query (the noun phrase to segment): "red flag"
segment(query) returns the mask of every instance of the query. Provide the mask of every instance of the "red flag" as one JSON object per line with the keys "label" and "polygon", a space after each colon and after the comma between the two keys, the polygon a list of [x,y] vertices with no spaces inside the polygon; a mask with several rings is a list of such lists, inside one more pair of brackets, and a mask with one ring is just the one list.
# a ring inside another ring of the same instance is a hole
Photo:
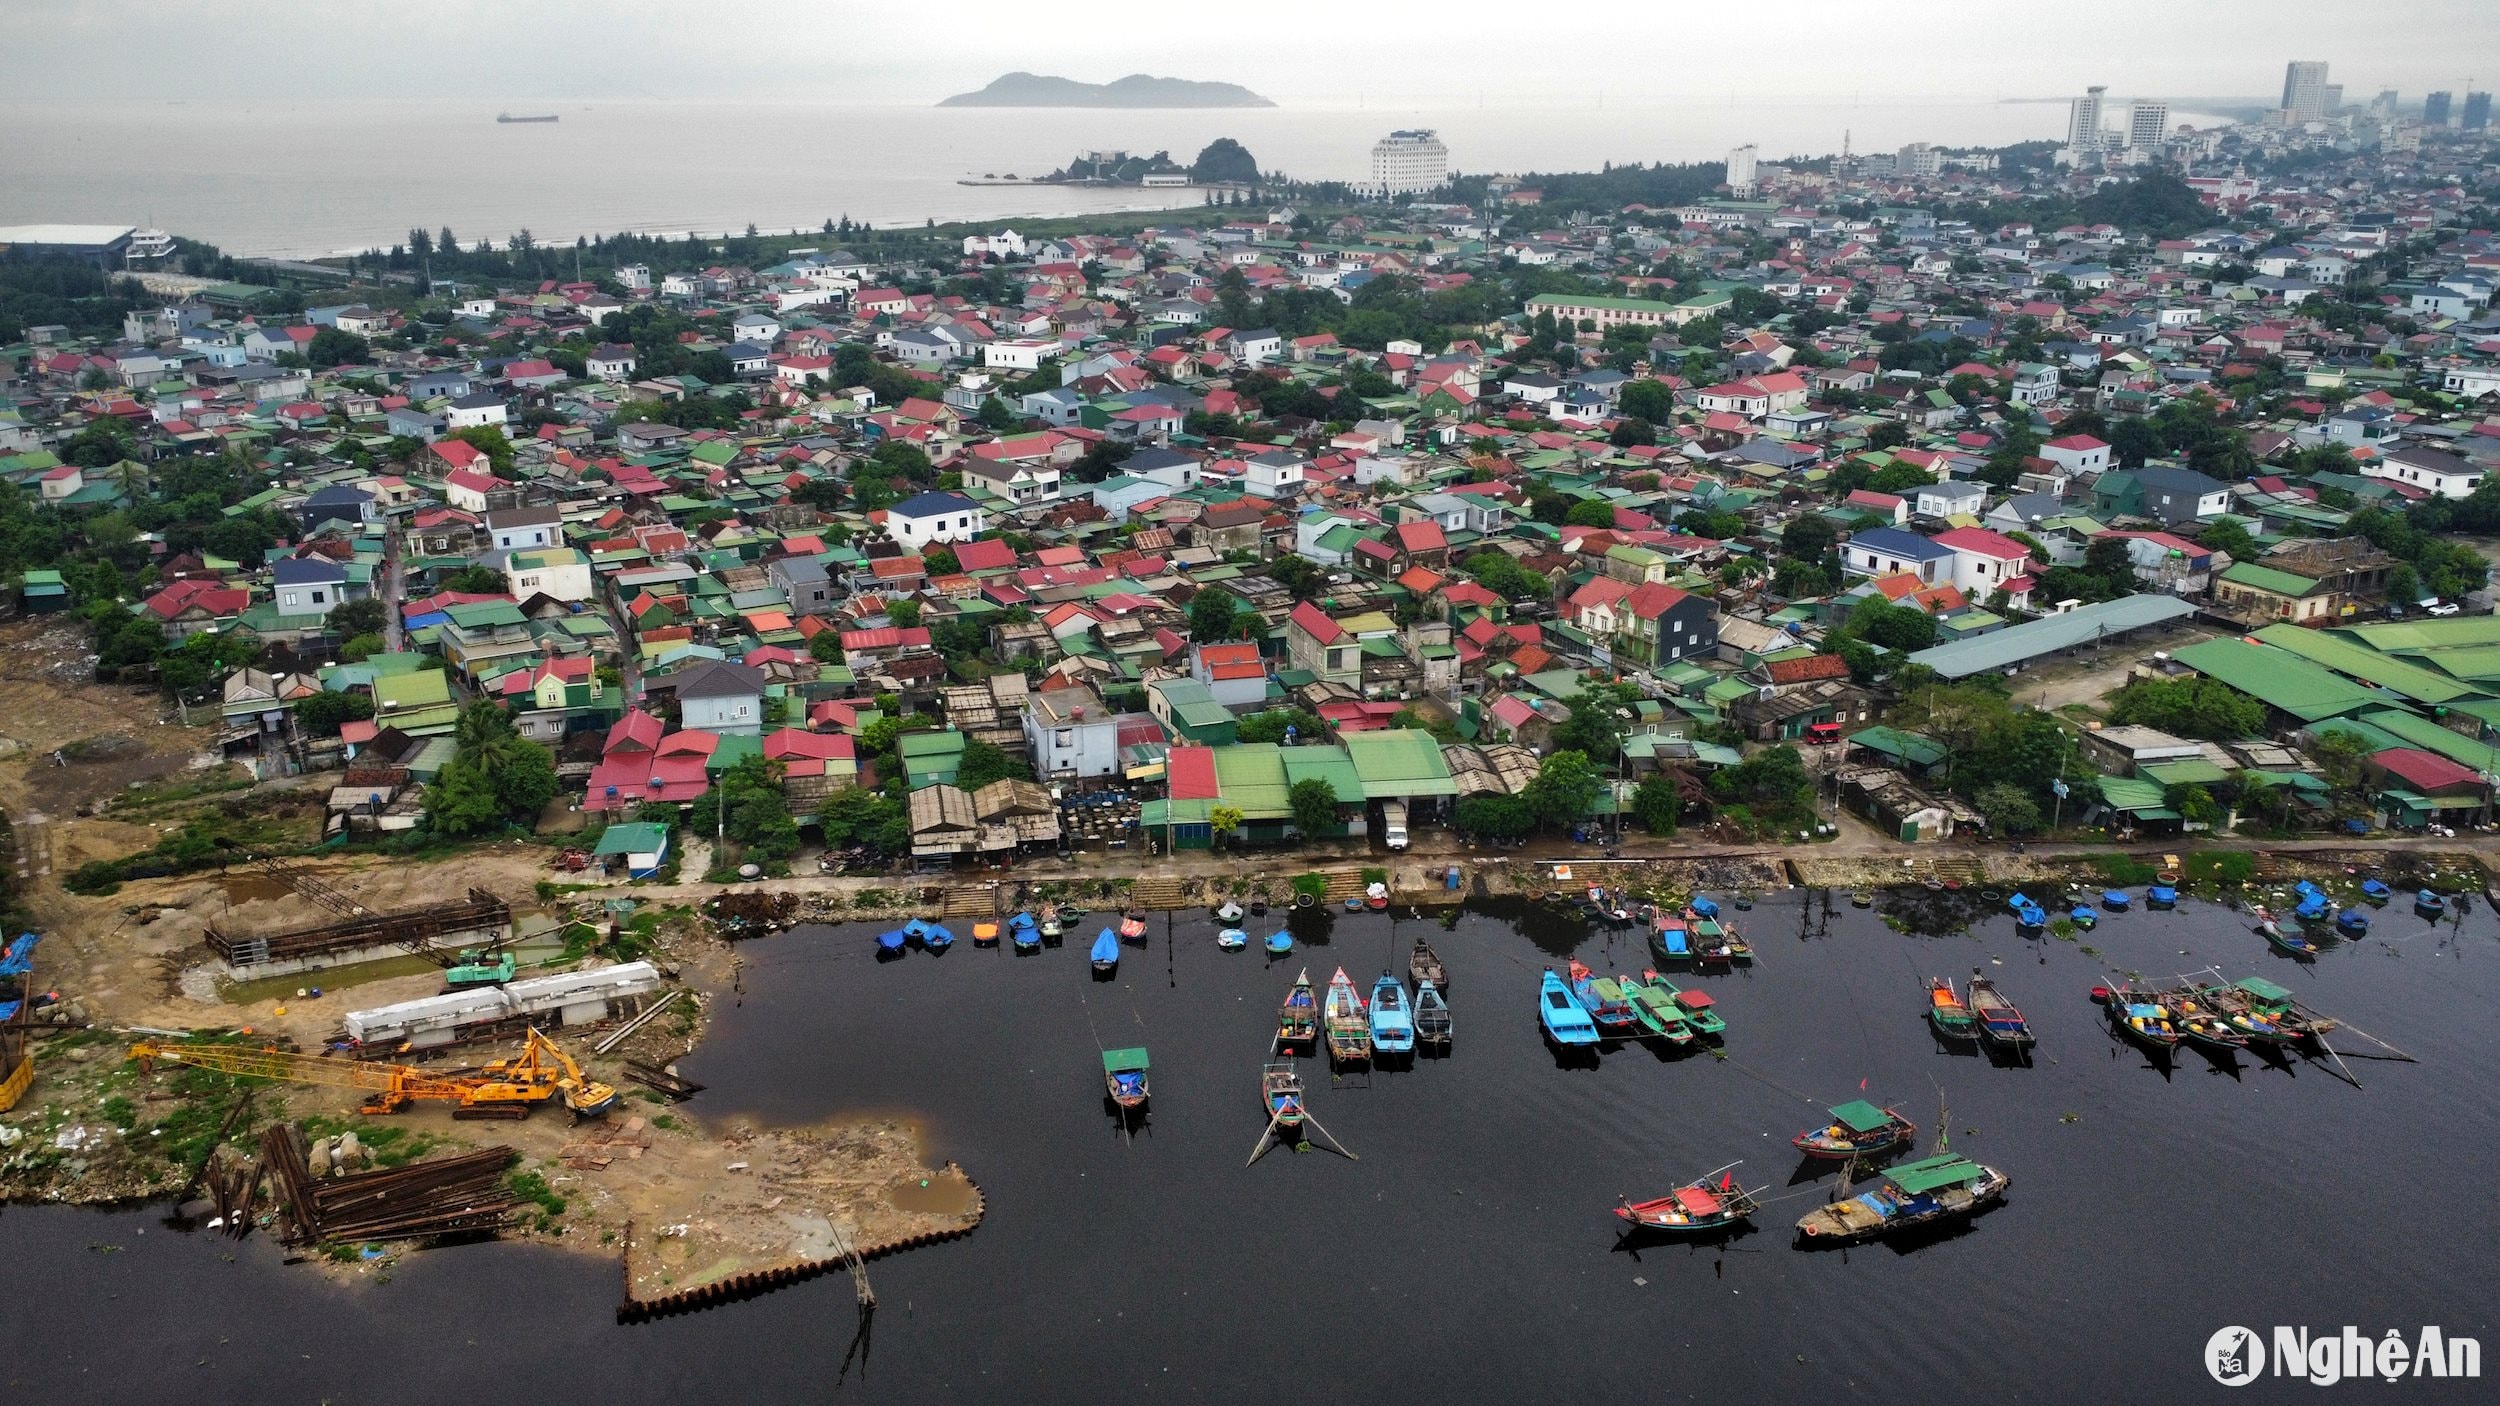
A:
{"label": "red flag", "polygon": [[1868,1084],[1868,1080],[1862,1077],[1860,1088],[1864,1092]]}
{"label": "red flag", "polygon": [[1732,1187],[1732,1172],[1723,1176],[1722,1189],[1724,1192]]}

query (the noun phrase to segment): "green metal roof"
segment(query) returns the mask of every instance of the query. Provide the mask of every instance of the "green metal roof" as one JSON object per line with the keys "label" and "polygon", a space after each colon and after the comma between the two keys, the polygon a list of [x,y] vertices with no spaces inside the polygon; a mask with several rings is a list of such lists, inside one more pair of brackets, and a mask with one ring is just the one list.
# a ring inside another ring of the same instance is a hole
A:
{"label": "green metal roof", "polygon": [[2394,709],[2384,709],[2362,715],[2362,721],[2400,739],[2402,744],[2438,753],[2479,773],[2500,772],[2500,750],[2443,726],[2428,718]]}
{"label": "green metal roof", "polygon": [[1439,744],[1428,732],[1400,729],[1347,733],[1342,744],[1361,780],[1363,797],[1455,796],[1459,791]]}
{"label": "green metal roof", "polygon": [[1108,1072],[1117,1072],[1149,1069],[1148,1051],[1144,1046],[1103,1051],[1101,1056],[1103,1068]]}
{"label": "green metal roof", "polygon": [[1918,1195],[1946,1187],[1965,1184],[1981,1179],[1985,1174],[1982,1168],[1966,1159],[1952,1155],[1941,1155],[1901,1165],[1892,1170],[1888,1179],[1907,1194]]}
{"label": "green metal roof", "polygon": [[2419,664],[2360,645],[2330,633],[2281,622],[2256,631],[2256,638],[2360,681],[2387,689],[2419,703],[2444,704],[2485,692]]}
{"label": "green metal roof", "polygon": [[669,827],[657,823],[626,822],[609,825],[592,853],[599,856],[625,855],[637,853],[655,853],[665,849]]}
{"label": "green metal roof", "polygon": [[2338,631],[2372,648],[2390,653],[2500,645],[2500,615],[2460,615],[2444,618],[2429,618],[2346,627]]}
{"label": "green metal roof", "polygon": [[1942,762],[1949,753],[1945,747],[1930,739],[1883,726],[1877,726],[1863,729],[1848,736],[1848,742],[1868,748],[1889,757],[1923,767],[1933,766]]}
{"label": "green metal roof", "polygon": [[2299,598],[2316,589],[2318,581],[2289,572],[2250,563],[2236,563],[2221,573],[2224,580],[2288,597]]}
{"label": "green metal roof", "polygon": [[2275,708],[2307,722],[2347,714],[2383,701],[2384,696],[2283,648],[2237,637],[2204,642],[2175,651],[2173,657],[2184,665],[2263,701]]}
{"label": "green metal roof", "polygon": [[1864,1100],[1856,1100],[1834,1107],[1830,1111],[1833,1118],[1845,1126],[1859,1133],[1870,1133],[1892,1125],[1895,1121],[1892,1114]]}

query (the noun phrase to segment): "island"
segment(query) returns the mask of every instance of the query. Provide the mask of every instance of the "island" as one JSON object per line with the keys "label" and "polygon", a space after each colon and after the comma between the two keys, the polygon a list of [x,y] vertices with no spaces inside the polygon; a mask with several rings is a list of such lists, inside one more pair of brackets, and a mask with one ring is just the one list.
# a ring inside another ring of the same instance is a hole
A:
{"label": "island", "polygon": [[978,91],[950,96],[937,105],[949,107],[1165,108],[1234,108],[1273,107],[1277,104],[1239,85],[1132,74],[1104,85],[1018,71],[1005,74]]}

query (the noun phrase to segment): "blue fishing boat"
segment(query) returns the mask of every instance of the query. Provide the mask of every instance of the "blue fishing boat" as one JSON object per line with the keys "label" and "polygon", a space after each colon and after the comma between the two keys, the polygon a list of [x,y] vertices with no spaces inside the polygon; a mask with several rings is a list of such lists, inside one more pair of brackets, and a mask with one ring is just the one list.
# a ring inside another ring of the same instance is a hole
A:
{"label": "blue fishing boat", "polygon": [[1381,1054],[1411,1053],[1415,1045],[1414,1014],[1409,1005],[1403,983],[1393,974],[1384,972],[1372,989],[1369,1013],[1373,1048]]}
{"label": "blue fishing boat", "polygon": [[1681,916],[1661,912],[1651,933],[1651,946],[1662,965],[1689,963],[1693,957],[1690,934]]}
{"label": "blue fishing boat", "polygon": [[2295,910],[2295,917],[2304,922],[2324,922],[2331,916],[2332,907],[2323,893],[2309,893],[2301,896]]}
{"label": "blue fishing boat", "polygon": [[933,953],[942,952],[950,948],[955,938],[949,929],[936,923],[924,923],[920,939],[924,948]]}
{"label": "blue fishing boat", "polygon": [[1967,1218],[2002,1199],[2010,1180],[2002,1171],[1952,1155],[1939,1155],[1891,1169],[1880,1189],[1812,1209],[1796,1223],[1804,1243],[1816,1245],[1848,1244],[1935,1222]]}
{"label": "blue fishing boat", "polygon": [[880,933],[877,937],[878,955],[881,959],[903,956],[909,937],[907,930],[898,928]]}
{"label": "blue fishing boat", "polygon": [[1011,944],[1017,952],[1027,954],[1039,952],[1042,946],[1041,930],[1029,913],[1018,911],[1010,921],[1008,933]]}
{"label": "blue fishing boat", "polygon": [[2170,885],[2156,884],[2149,888],[2147,896],[2148,907],[2175,907],[2178,897],[2176,888]]}
{"label": "blue fishing boat", "polygon": [[2336,915],[2335,928],[2341,935],[2357,938],[2367,934],[2369,926],[2369,918],[2366,912],[2358,908],[2345,908]]}
{"label": "blue fishing boat", "polygon": [[2101,900],[2103,905],[2113,912],[2128,912],[2131,902],[2131,896],[2124,890],[2112,889],[2104,891]]}
{"label": "blue fishing boat", "polygon": [[2018,891],[2007,900],[2008,907],[2015,914],[2019,928],[2034,929],[2045,927],[2047,920],[2045,908]]}
{"label": "blue fishing boat", "polygon": [[2445,911],[2445,902],[2439,894],[2432,890],[2425,888],[2417,891],[2414,900],[2416,911],[2427,916],[2437,917]]}
{"label": "blue fishing boat", "polygon": [[1268,936],[1265,940],[1265,950],[1272,955],[1281,955],[1291,952],[1293,945],[1293,940],[1288,929],[1279,929]]}
{"label": "blue fishing boat", "polygon": [[2098,914],[2090,905],[2076,904],[2067,915],[2075,927],[2089,931],[2097,926]]}
{"label": "blue fishing boat", "polygon": [[1573,997],[1560,976],[1550,966],[1542,972],[1538,1005],[1539,1017],[1547,1037],[1560,1047],[1595,1047],[1600,1039],[1592,1019]]}
{"label": "blue fishing boat", "polygon": [[1237,928],[1225,928],[1217,934],[1217,942],[1220,949],[1228,951],[1240,951],[1247,947],[1247,935],[1244,930]]}
{"label": "blue fishing boat", "polygon": [[1714,900],[1702,895],[1696,895],[1687,906],[1693,915],[1705,919],[1715,919],[1720,913],[1720,907]]}
{"label": "blue fishing boat", "polygon": [[2377,904],[2385,904],[2393,898],[2393,889],[2381,880],[2371,878],[2363,881],[2360,887],[2361,893],[2365,900]]}
{"label": "blue fishing boat", "polygon": [[1121,949],[1117,935],[1112,928],[1103,928],[1091,948],[1090,960],[1093,971],[1099,974],[1109,974],[1115,972],[1120,959]]}
{"label": "blue fishing boat", "polygon": [[1101,1057],[1107,1096],[1118,1112],[1124,1117],[1144,1111],[1150,1098],[1149,1073],[1150,1064],[1148,1051],[1142,1047],[1104,1051]]}

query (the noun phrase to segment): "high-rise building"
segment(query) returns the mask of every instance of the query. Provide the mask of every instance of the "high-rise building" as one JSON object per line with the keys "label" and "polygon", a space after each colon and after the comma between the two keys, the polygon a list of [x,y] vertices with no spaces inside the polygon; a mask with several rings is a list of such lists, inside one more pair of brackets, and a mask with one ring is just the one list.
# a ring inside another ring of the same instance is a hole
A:
{"label": "high-rise building", "polygon": [[2326,93],[2329,64],[2324,61],[2292,61],[2287,64],[2281,107],[2289,120],[2295,122],[2319,120],[2327,115]]}
{"label": "high-rise building", "polygon": [[2131,103],[2129,113],[2127,147],[2130,151],[2149,152],[2158,150],[2163,144],[2167,131],[2167,102],[2139,100]]}
{"label": "high-rise building", "polygon": [[2322,89],[2321,109],[2320,116],[2327,118],[2333,118],[2341,112],[2343,107],[2343,87],[2339,84],[2328,84]]}
{"label": "high-rise building", "polygon": [[1448,183],[1448,151],[1432,129],[1396,130],[1375,144],[1371,154],[1371,189],[1385,195],[1429,192]]}
{"label": "high-rise building", "polygon": [[2371,114],[2385,121],[2391,119],[2396,115],[2399,105],[2399,96],[2397,90],[2387,89],[2379,92],[2370,105]]}
{"label": "high-rise building", "polygon": [[2431,91],[2425,96],[2422,121],[2426,128],[2444,128],[2450,120],[2452,94],[2445,90]]}
{"label": "high-rise building", "polygon": [[2488,91],[2468,92],[2464,100],[2460,123],[2461,129],[2469,131],[2481,130],[2489,126],[2492,94]]}
{"label": "high-rise building", "polygon": [[2088,87],[2085,95],[2072,100],[2068,144],[2080,154],[2097,150],[2103,142],[2102,117],[2106,85]]}
{"label": "high-rise building", "polygon": [[1901,147],[1895,157],[1894,174],[1906,176],[1938,175],[1942,168],[1942,154],[1924,142],[1913,142]]}
{"label": "high-rise building", "polygon": [[1754,193],[1757,183],[1758,149],[1753,143],[1731,149],[1726,160],[1726,182],[1732,193],[1740,197],[1750,196]]}

